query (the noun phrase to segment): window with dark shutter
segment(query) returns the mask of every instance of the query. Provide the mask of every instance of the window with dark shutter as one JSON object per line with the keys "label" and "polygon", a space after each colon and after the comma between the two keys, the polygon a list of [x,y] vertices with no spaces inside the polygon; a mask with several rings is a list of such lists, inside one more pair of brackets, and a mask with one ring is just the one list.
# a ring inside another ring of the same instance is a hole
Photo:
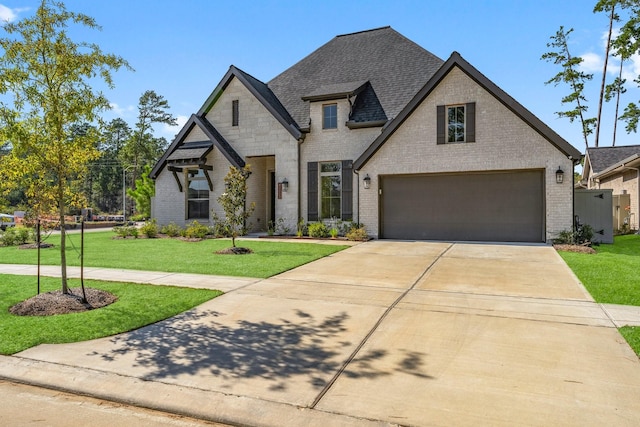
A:
{"label": "window with dark shutter", "polygon": [[239,100],[233,100],[232,103],[232,126],[238,126],[239,124]]}
{"label": "window with dark shutter", "polygon": [[308,208],[308,221],[318,221],[319,214],[318,209],[318,162],[308,162],[307,188]]}
{"label": "window with dark shutter", "polygon": [[460,143],[466,143],[475,142],[476,137],[475,133],[475,103],[462,104],[446,106],[442,105],[437,106],[437,115],[436,138],[437,144]]}

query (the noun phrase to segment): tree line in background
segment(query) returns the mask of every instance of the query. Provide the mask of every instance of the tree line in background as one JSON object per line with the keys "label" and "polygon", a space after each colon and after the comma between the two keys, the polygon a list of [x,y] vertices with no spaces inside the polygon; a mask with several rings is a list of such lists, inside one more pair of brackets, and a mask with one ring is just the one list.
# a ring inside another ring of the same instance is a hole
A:
{"label": "tree line in background", "polygon": [[[104,94],[93,87],[97,80],[113,88],[112,74],[122,68],[132,70],[127,61],[116,55],[104,53],[97,45],[71,39],[67,31],[72,26],[95,30],[100,29],[95,20],[87,15],[68,11],[63,3],[52,0],[42,0],[34,15],[13,23],[5,23],[0,41],[0,193],[11,205],[23,208],[33,219],[54,219],[60,231],[60,258],[62,293],[68,294],[66,263],[66,216],[92,204],[99,210],[114,211],[123,191],[119,177],[130,171],[129,194],[142,202],[151,195],[143,175],[157,159],[167,144],[166,139],[153,137],[152,130],[155,123],[176,124],[166,100],[152,91],[147,91],[139,98],[138,119],[133,128],[119,118],[104,125],[101,114],[111,108]],[[148,203],[138,203],[148,208]]]}
{"label": "tree line in background", "polygon": [[[163,137],[154,137],[154,124],[177,125],[176,120],[169,111],[170,107],[164,97],[151,90],[145,91],[139,98],[137,120],[133,127],[119,117],[105,124],[98,114],[109,109],[109,104],[102,94],[94,93],[86,81],[80,81],[82,70],[60,72],[67,62],[83,58],[83,67],[89,67],[89,61],[96,61],[93,72],[99,69],[107,85],[111,86],[111,78],[107,73],[111,61],[113,70],[123,67],[132,70],[126,61],[113,55],[102,55],[103,64],[99,64],[100,52],[98,47],[61,39],[65,32],[56,30],[56,24],[64,29],[70,21],[93,28],[99,28],[92,18],[66,11],[61,3],[44,1],[35,18],[5,25],[5,32],[9,34],[18,33],[22,39],[3,38],[0,43],[4,51],[0,61],[1,93],[13,97],[13,103],[2,103],[1,119],[5,129],[0,140],[0,189],[5,190],[0,195],[0,208],[42,212],[48,209],[34,205],[44,201],[43,184],[42,179],[49,183],[66,181],[76,197],[70,208],[77,214],[82,207],[92,207],[94,213],[122,213],[125,205],[127,218],[134,214],[150,217],[150,199],[154,191],[153,183],[148,179],[149,171],[167,147],[168,141]],[[36,30],[38,22],[48,16],[57,22],[39,34]],[[47,161],[42,154],[54,145],[58,160],[52,155]],[[83,56],[78,50],[89,47],[95,50],[92,54]],[[55,51],[64,51],[66,56],[54,56]],[[70,93],[75,92],[75,98],[63,99]],[[60,123],[50,130],[45,126]],[[41,49],[31,48],[40,42]],[[123,204],[123,198],[128,196],[127,203]],[[60,173],[65,167],[69,173]],[[53,142],[57,138],[65,143]],[[56,118],[53,107],[59,112]]]}
{"label": "tree line in background", "polygon": [[[571,53],[570,48],[570,38],[573,28],[566,29],[562,25],[546,46],[553,49],[542,55],[542,59],[560,66],[560,71],[545,84],[566,84],[571,92],[560,100],[567,106],[567,110],[555,113],[560,117],[568,118],[572,122],[579,121],[586,148],[590,146],[590,136],[593,135],[593,146],[598,147],[600,144],[603,103],[615,101],[613,124],[612,146],[615,146],[618,120],[626,123],[625,129],[627,133],[637,132],[640,119],[640,102],[629,101],[620,114],[620,101],[629,83],[623,76],[623,68],[640,53],[640,2],[636,0],[600,0],[596,4],[592,12],[606,14],[608,21],[604,59],[596,115],[591,117],[588,113],[589,104],[585,94],[585,85],[595,77],[592,73],[587,73],[580,68],[584,59]],[[612,57],[618,60],[616,76],[611,82],[608,78],[609,61]],[[640,88],[640,74],[632,82]]]}

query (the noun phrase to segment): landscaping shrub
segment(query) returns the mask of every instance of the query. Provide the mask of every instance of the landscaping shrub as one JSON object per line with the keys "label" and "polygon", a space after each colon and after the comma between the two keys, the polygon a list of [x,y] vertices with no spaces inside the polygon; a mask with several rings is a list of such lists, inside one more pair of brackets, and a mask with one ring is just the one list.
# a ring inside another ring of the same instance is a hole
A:
{"label": "landscaping shrub", "polygon": [[328,237],[329,235],[329,231],[326,225],[322,222],[315,222],[317,223],[313,223],[309,224],[308,229],[308,233],[309,237],[322,238]]}
{"label": "landscaping shrub", "polygon": [[140,232],[148,238],[156,238],[158,234],[158,227],[156,219],[152,219],[154,220],[148,221],[140,228]]}
{"label": "landscaping shrub", "polygon": [[184,237],[191,238],[198,238],[202,239],[206,237],[210,232],[209,227],[205,225],[201,224],[196,220],[189,224],[185,230]]}
{"label": "landscaping shrub", "polygon": [[13,246],[25,244],[31,241],[35,241],[35,234],[33,230],[29,228],[25,228],[9,227],[4,232],[0,232],[0,245],[7,246]]}
{"label": "landscaping shrub", "polygon": [[357,227],[353,227],[347,232],[346,236],[348,240],[353,241],[366,241],[368,238],[365,227],[364,226],[361,226]]}
{"label": "landscaping shrub", "polygon": [[128,226],[124,225],[126,226],[117,226],[113,228],[113,230],[119,237],[124,238],[130,237],[137,238],[139,234],[139,230],[134,226]]}
{"label": "landscaping shrub", "polygon": [[181,227],[174,223],[175,222],[170,222],[170,223],[166,225],[161,228],[161,233],[173,238],[173,237],[177,237],[181,235],[182,231]]}
{"label": "landscaping shrub", "polygon": [[587,224],[578,226],[576,230],[564,230],[560,232],[558,236],[554,241],[555,244],[580,245],[590,243],[594,233],[593,229],[590,225]]}

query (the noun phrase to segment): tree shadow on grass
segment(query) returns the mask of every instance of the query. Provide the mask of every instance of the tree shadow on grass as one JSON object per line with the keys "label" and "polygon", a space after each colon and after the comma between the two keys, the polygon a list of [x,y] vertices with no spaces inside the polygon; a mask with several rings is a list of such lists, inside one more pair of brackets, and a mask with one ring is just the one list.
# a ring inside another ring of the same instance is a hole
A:
{"label": "tree shadow on grass", "polygon": [[[309,383],[316,389],[322,389],[340,368],[356,344],[343,340],[347,330],[344,324],[350,317],[344,312],[321,319],[301,310],[294,310],[290,319],[280,318],[272,322],[239,320],[230,325],[221,321],[225,314],[213,311],[191,311],[157,324],[114,337],[111,341],[116,347],[108,352],[92,352],[92,356],[98,356],[105,361],[113,361],[125,355],[134,355],[137,366],[144,367],[147,373],[143,378],[149,380],[159,380],[175,378],[182,375],[198,375],[211,376],[228,383],[244,378],[261,378],[269,381],[269,390],[286,391],[288,379],[301,376],[308,378]],[[357,357],[345,372],[348,376],[372,378],[389,375],[386,371],[375,368],[374,360],[385,358],[387,352],[383,350],[372,350]],[[397,370],[419,370],[421,362],[414,360],[403,364]]]}

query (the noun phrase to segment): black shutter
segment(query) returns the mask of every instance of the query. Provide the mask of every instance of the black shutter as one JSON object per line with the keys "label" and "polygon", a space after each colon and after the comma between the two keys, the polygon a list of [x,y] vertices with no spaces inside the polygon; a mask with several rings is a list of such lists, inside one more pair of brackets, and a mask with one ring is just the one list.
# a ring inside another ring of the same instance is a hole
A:
{"label": "black shutter", "polygon": [[342,183],[341,208],[341,219],[344,221],[351,221],[353,218],[353,168],[351,160],[342,160],[342,175],[341,179]]}
{"label": "black shutter", "polygon": [[319,214],[318,209],[318,162],[308,162],[307,190],[308,206],[308,221],[318,221]]}
{"label": "black shutter", "polygon": [[476,137],[475,132],[475,103],[467,103],[466,106],[466,142],[475,142]]}
{"label": "black shutter", "polygon": [[440,104],[437,108],[437,144],[446,144],[446,127],[445,106]]}
{"label": "black shutter", "polygon": [[238,126],[239,122],[239,100],[233,100],[232,103],[232,126]]}

